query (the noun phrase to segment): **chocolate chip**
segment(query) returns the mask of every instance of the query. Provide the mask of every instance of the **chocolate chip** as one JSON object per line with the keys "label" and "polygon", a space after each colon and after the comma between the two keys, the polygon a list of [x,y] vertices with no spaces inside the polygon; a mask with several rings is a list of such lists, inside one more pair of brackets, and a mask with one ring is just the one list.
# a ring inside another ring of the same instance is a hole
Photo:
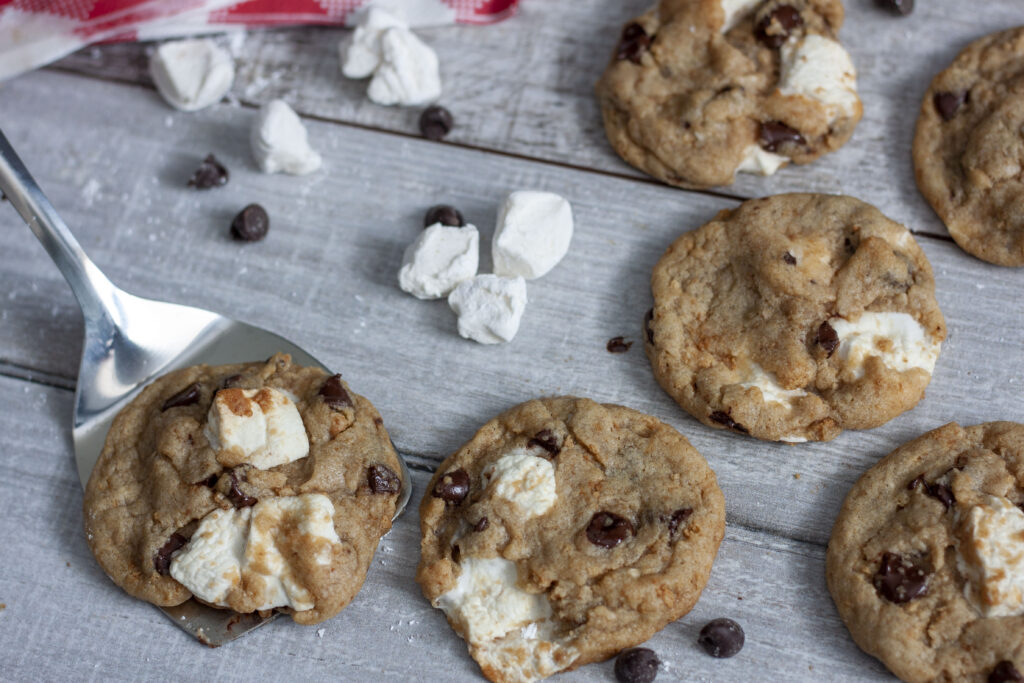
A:
{"label": "chocolate chip", "polygon": [[487,517],[483,516],[478,522],[473,525],[473,532],[481,532],[487,529],[489,525],[489,521]]}
{"label": "chocolate chip", "polygon": [[215,488],[219,478],[219,474],[211,474],[210,476],[198,483],[209,488]]}
{"label": "chocolate chip", "polygon": [[745,427],[734,421],[728,413],[721,411],[714,411],[709,415],[709,419],[714,422],[721,424],[726,427],[747,435],[749,432]]}
{"label": "chocolate chip", "polygon": [[759,143],[762,148],[773,153],[778,151],[779,147],[784,144],[796,144],[805,145],[805,138],[795,129],[787,125],[777,121],[761,122],[759,134]]}
{"label": "chocolate chip", "polygon": [[1024,677],[1014,665],[1013,661],[1003,660],[998,663],[992,670],[987,679],[988,683],[1007,683],[1024,681]]}
{"label": "chocolate chip", "polygon": [[561,447],[558,442],[557,436],[550,429],[545,429],[538,432],[528,443],[528,447],[540,447],[555,457],[560,453]]}
{"label": "chocolate chip", "polygon": [[158,551],[154,557],[154,566],[156,571],[161,575],[168,575],[173,553],[175,552],[187,543],[187,539],[183,536],[177,533],[173,533],[168,540]]}
{"label": "chocolate chip", "polygon": [[454,118],[446,108],[436,105],[425,108],[419,119],[419,129],[422,135],[431,140],[441,140],[451,131],[454,125]]}
{"label": "chocolate chip", "polygon": [[887,552],[883,554],[879,568],[873,577],[873,584],[879,594],[884,598],[896,604],[902,604],[927,593],[927,574],[923,568],[914,562],[898,554]]}
{"label": "chocolate chip", "polygon": [[447,226],[458,227],[462,227],[466,225],[463,215],[456,208],[449,205],[436,205],[429,208],[424,217],[424,228],[429,227],[437,223]]}
{"label": "chocolate chip", "polygon": [[625,518],[609,512],[600,512],[594,515],[587,528],[586,533],[588,540],[592,543],[600,547],[609,549],[617,546],[634,534],[633,524]]}
{"label": "chocolate chip", "polygon": [[727,658],[736,655],[743,648],[745,637],[742,627],[736,622],[727,618],[718,618],[709,622],[701,629],[698,639],[698,643],[710,656],[718,658]]}
{"label": "chocolate chip", "polygon": [[668,530],[671,538],[675,536],[680,526],[687,521],[694,511],[690,508],[680,508],[671,514],[668,520]]}
{"label": "chocolate chip", "polygon": [[773,10],[759,21],[755,28],[755,36],[768,47],[775,49],[784,44],[790,35],[793,29],[801,27],[804,23],[802,17],[797,9],[790,5],[780,5]]}
{"label": "chocolate chip", "polygon": [[228,170],[217,160],[213,154],[209,154],[203,161],[194,173],[188,182],[188,186],[198,189],[207,189],[224,185],[228,182],[229,176]]}
{"label": "chocolate chip", "polygon": [[[229,482],[228,489],[226,496],[235,508],[239,509],[252,506],[259,502],[257,498],[247,495],[239,486],[240,481],[238,476],[235,471],[229,472]],[[242,478],[244,481],[244,474]]]}
{"label": "chocolate chip", "polygon": [[347,407],[352,407],[353,403],[350,396],[342,384],[340,374],[335,374],[327,379],[322,386],[318,393],[328,407],[336,411],[340,411]]}
{"label": "chocolate chip", "polygon": [[460,505],[469,493],[470,483],[469,475],[463,469],[458,469],[453,471],[446,473],[438,480],[433,489],[432,495],[454,505]]}
{"label": "chocolate chip", "polygon": [[650,46],[651,40],[643,27],[639,24],[634,22],[627,25],[623,29],[617,49],[616,56],[617,60],[623,60],[627,59],[640,65],[642,56]]}
{"label": "chocolate chip", "polygon": [[621,336],[615,337],[608,340],[606,347],[607,351],[611,353],[623,353],[629,350],[632,345],[632,341],[628,342]]}
{"label": "chocolate chip", "polygon": [[790,265],[797,265],[797,260],[793,254],[788,251],[784,253],[783,258],[784,262]]}
{"label": "chocolate chip", "polygon": [[909,15],[914,10],[914,0],[876,0],[876,4],[881,7],[903,16]]}
{"label": "chocolate chip", "polygon": [[372,465],[367,470],[367,475],[370,491],[375,494],[390,494],[397,493],[401,487],[401,483],[397,474],[385,465]]}
{"label": "chocolate chip", "polygon": [[265,209],[257,204],[250,204],[237,214],[231,225],[230,231],[233,239],[252,242],[262,240],[266,235],[269,229],[269,217]]}
{"label": "chocolate chip", "polygon": [[827,320],[822,322],[817,331],[816,338],[816,343],[825,351],[827,359],[831,357],[839,345],[840,341],[837,333]]}
{"label": "chocolate chip", "polygon": [[621,652],[616,659],[614,670],[617,681],[621,683],[650,683],[656,679],[660,665],[660,661],[654,651],[647,648],[633,648]]}
{"label": "chocolate chip", "polygon": [[968,92],[964,91],[959,93],[949,92],[936,93],[933,98],[933,103],[935,108],[944,121],[948,121],[954,118],[960,108],[968,99]]}
{"label": "chocolate chip", "polygon": [[242,378],[242,374],[234,374],[222,380],[221,384],[221,388],[231,388],[235,387]]}
{"label": "chocolate chip", "polygon": [[648,310],[644,317],[644,328],[648,342],[649,344],[654,344],[654,333],[651,324],[653,320],[653,308]]}
{"label": "chocolate chip", "polygon": [[951,489],[948,485],[936,482],[932,483],[927,482],[923,473],[912,481],[907,486],[908,490],[915,490],[919,488],[923,488],[923,492],[941,502],[948,511],[956,502],[955,497]]}
{"label": "chocolate chip", "polygon": [[199,401],[201,394],[201,387],[198,382],[192,384],[165,400],[161,407],[161,411],[165,411],[171,408],[192,405]]}

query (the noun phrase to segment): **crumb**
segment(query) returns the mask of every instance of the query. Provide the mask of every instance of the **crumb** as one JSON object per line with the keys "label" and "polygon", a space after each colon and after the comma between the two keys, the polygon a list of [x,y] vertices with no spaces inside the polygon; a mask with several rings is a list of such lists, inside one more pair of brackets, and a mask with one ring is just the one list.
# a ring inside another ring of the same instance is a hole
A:
{"label": "crumb", "polygon": [[801,474],[799,473],[795,473],[794,472],[793,477],[795,480],[799,480],[801,478]]}
{"label": "crumb", "polygon": [[6,609],[6,604],[4,603],[0,603],[0,611]]}
{"label": "crumb", "polygon": [[321,628],[316,631],[316,633],[317,637],[322,639],[325,632],[325,628]]}
{"label": "crumb", "polygon": [[70,567],[71,565],[69,561],[66,561],[66,567]]}

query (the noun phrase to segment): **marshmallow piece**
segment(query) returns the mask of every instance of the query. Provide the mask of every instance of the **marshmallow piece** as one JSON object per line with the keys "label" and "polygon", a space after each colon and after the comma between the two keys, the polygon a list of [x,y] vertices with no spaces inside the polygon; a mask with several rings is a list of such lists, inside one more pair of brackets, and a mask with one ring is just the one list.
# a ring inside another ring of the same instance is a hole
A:
{"label": "marshmallow piece", "polygon": [[497,226],[492,243],[492,254],[495,274],[509,277],[520,276],[526,279],[534,279],[542,276],[552,269],[567,253],[573,232],[573,219],[570,203],[560,196],[552,193],[535,191],[515,191],[508,196],[499,210]]}
{"label": "marshmallow piece", "polygon": [[739,172],[754,173],[766,176],[772,175],[782,166],[789,162],[789,158],[785,156],[766,151],[756,143],[747,147],[744,153],[745,155],[736,170]]}
{"label": "marshmallow piece", "polygon": [[395,26],[384,30],[380,36],[381,62],[376,70],[366,93],[372,102],[383,105],[401,105],[412,106],[430,103],[441,96],[441,82],[437,54],[405,27]]}
{"label": "marshmallow piece", "polygon": [[781,69],[779,90],[782,95],[800,95],[824,103],[828,119],[833,120],[842,115],[851,116],[856,114],[859,101],[856,85],[856,71],[849,54],[838,42],[816,34],[809,34],[800,39],[792,38],[781,47]]}
{"label": "marshmallow piece", "polygon": [[299,496],[264,499],[251,508],[215,510],[204,517],[187,545],[172,558],[170,569],[171,576],[203,601],[223,607],[255,603],[257,611],[285,606],[300,611],[316,606],[312,594],[298,579],[289,559],[298,558],[298,563],[329,564],[333,547],[341,542],[333,526],[334,505],[324,494],[304,494]]}
{"label": "marshmallow piece", "polygon": [[217,454],[218,461],[227,466],[248,463],[260,469],[266,469],[307,457],[309,450],[309,443],[304,424],[296,406],[284,392],[271,388],[252,390],[229,388],[217,392],[208,414],[204,434]]}
{"label": "marshmallow piece", "polygon": [[485,467],[482,473],[483,487],[491,487],[494,495],[508,500],[518,506],[526,518],[542,515],[556,503],[557,493],[554,467],[548,459],[538,456],[523,448],[517,448]]}
{"label": "marshmallow piece", "polygon": [[1018,616],[1024,613],[1024,512],[1004,497],[985,496],[985,502],[971,507],[966,513],[958,512],[959,526],[956,538],[957,558],[960,571],[968,579],[964,588],[965,596],[980,614],[986,617]]}
{"label": "marshmallow piece", "polygon": [[345,49],[339,44],[339,50],[343,75],[354,80],[371,76],[379,66],[382,59],[380,39],[382,34],[386,29],[394,27],[407,27],[406,23],[396,15],[375,6],[370,6],[367,10],[361,13],[351,41]]}
{"label": "marshmallow piece", "polygon": [[722,33],[726,33],[748,15],[755,8],[764,0],[721,0],[721,6],[725,16],[721,30]]}
{"label": "marshmallow piece", "polygon": [[869,356],[878,356],[887,367],[898,372],[906,372],[916,367],[932,374],[941,348],[941,343],[933,340],[925,334],[923,327],[909,314],[888,312],[865,312],[855,321],[851,322],[841,318],[834,318],[828,321],[840,339],[838,350],[839,356],[855,380],[864,376],[864,364]]}
{"label": "marshmallow piece", "polygon": [[458,317],[458,331],[461,336],[485,344],[494,344],[510,341],[516,335],[527,302],[526,283],[522,277],[506,278],[491,274],[482,274],[461,283],[452,291],[448,298],[449,305]]}
{"label": "marshmallow piece", "polygon": [[275,99],[263,105],[260,109],[251,131],[250,140],[252,151],[256,161],[262,172],[273,173],[282,172],[295,175],[303,175],[311,173],[320,168],[322,160],[319,154],[309,146],[307,135],[307,131],[296,113],[282,99]]}
{"label": "marshmallow piece", "polygon": [[577,650],[558,641],[554,634],[554,624],[549,620],[534,622],[524,627],[510,632],[504,637],[472,647],[473,657],[484,670],[499,671],[510,681],[537,681],[569,668],[579,655]]}
{"label": "marshmallow piece", "polygon": [[[751,363],[738,386],[745,388],[757,387],[761,392],[764,403],[777,403],[792,408],[791,401],[795,398],[807,395],[806,391],[802,389],[787,390],[778,383],[774,375],[766,371],[756,363]],[[791,440],[789,437],[782,440]]]}
{"label": "marshmallow piece", "polygon": [[478,268],[479,250],[479,238],[477,228],[470,224],[460,227],[446,226],[440,223],[435,223],[422,232],[418,238],[406,248],[403,258],[403,264],[399,272],[399,284],[402,290],[422,299],[437,299],[447,296],[458,284],[475,276]]}
{"label": "marshmallow piece", "polygon": [[232,86],[235,73],[233,59],[229,53],[208,39],[191,39],[163,43],[156,50],[149,60],[149,69],[158,91],[169,104],[178,109],[186,111],[195,111],[219,102]]}

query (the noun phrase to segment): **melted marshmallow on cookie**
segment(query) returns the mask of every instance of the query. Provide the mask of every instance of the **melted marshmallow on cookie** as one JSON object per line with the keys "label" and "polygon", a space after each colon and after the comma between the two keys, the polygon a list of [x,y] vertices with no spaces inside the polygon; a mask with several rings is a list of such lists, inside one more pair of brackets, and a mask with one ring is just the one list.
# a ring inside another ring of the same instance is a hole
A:
{"label": "melted marshmallow on cookie", "polygon": [[941,348],[941,343],[932,339],[910,314],[898,312],[863,312],[857,320],[851,322],[841,318],[833,318],[828,321],[837,334],[840,341],[838,353],[855,380],[864,376],[864,363],[870,356],[879,357],[888,368],[902,373],[917,368],[932,374]]}
{"label": "melted marshmallow on cookie", "polygon": [[218,452],[218,461],[227,467],[247,463],[261,469],[266,469],[306,457],[309,452],[309,442],[302,419],[295,404],[284,392],[271,388],[254,390],[231,388],[218,391],[209,411],[204,433],[213,449]]}
{"label": "melted marshmallow on cookie", "polygon": [[508,500],[516,505],[527,518],[543,514],[555,504],[557,496],[554,468],[550,461],[525,449],[515,449],[486,467],[482,474],[484,487],[492,487],[495,496]]}
{"label": "melted marshmallow on cookie", "polygon": [[960,516],[956,547],[959,570],[968,578],[964,588],[965,596],[980,614],[986,617],[1018,616],[1024,613],[1024,512],[1004,497],[985,496],[985,503],[973,506]]}

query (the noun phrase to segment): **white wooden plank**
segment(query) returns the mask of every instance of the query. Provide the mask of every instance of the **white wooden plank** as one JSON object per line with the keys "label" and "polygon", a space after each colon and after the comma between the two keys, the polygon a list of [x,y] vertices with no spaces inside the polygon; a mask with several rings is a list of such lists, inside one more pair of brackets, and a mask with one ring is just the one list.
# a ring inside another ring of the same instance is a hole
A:
{"label": "white wooden plank", "polygon": [[[0,466],[0,477],[5,483],[5,514],[0,517],[5,563],[0,578],[0,651],[4,652],[4,680],[166,680],[169,675],[182,680],[273,680],[482,681],[461,640],[449,629],[440,612],[429,607],[414,581],[420,538],[415,507],[403,516],[381,544],[361,594],[341,614],[317,627],[300,627],[283,618],[216,651],[203,647],[170,624],[157,610],[122,593],[107,579],[91,557],[82,532],[81,497],[65,425],[71,409],[71,392],[0,377],[0,431],[9,436]],[[648,641],[668,666],[658,680],[879,680],[887,678],[881,665],[858,651],[846,633],[826,593],[823,579],[824,549],[730,526],[706,590],[695,610]],[[697,648],[696,636],[704,622],[725,615],[742,623],[748,639],[742,652],[731,660],[714,660]],[[557,681],[611,680],[611,662],[588,666]],[[416,470],[414,505],[418,503],[429,474]]]}
{"label": "white wooden plank", "polygon": [[[926,399],[917,409],[874,431],[846,433],[831,443],[792,446],[768,444],[704,427],[682,412],[656,385],[639,344],[623,356],[607,354],[604,342],[619,334],[638,339],[643,313],[650,305],[649,272],[665,248],[681,231],[698,226],[731,202],[724,199],[456,148],[441,149],[428,142],[311,122],[311,135],[324,153],[327,170],[308,178],[264,176],[252,170],[246,145],[249,110],[223,106],[195,116],[178,115],[167,129],[163,107],[133,87],[43,72],[11,84],[0,107],[8,132],[98,264],[131,292],[206,307],[286,334],[340,371],[380,408],[400,449],[438,462],[452,452],[491,416],[519,402],[543,394],[576,394],[627,405],[658,416],[680,429],[711,462],[725,491],[731,522],[823,545],[845,493],[864,469],[905,440],[952,419],[968,424],[995,419],[1024,420],[1019,394],[1024,370],[1024,340],[1014,332],[1024,318],[1024,271],[990,267],[940,239],[921,239],[937,273],[939,298],[951,333]],[[454,318],[444,302],[421,302],[402,293],[394,283],[404,247],[417,234],[423,209],[437,201],[455,202],[480,227],[487,245],[498,203],[507,191],[525,186],[560,192],[573,203],[578,228],[569,256],[554,272],[529,286],[530,301],[519,336],[509,345],[487,348],[457,337]],[[7,209],[0,221],[14,237],[0,259],[0,278],[21,303],[11,308],[0,296],[0,359],[71,377],[78,357],[60,346],[36,346],[40,325],[66,335],[76,315],[74,300],[26,228]],[[251,200],[266,204],[274,223],[266,243],[241,246],[225,237],[232,213]],[[234,173],[227,188],[202,194],[182,187],[194,163],[214,149]],[[47,111],[44,102],[57,89],[67,93],[68,109]],[[90,206],[81,189],[94,179],[101,184]],[[55,315],[32,313],[31,304],[55,309]],[[17,111],[37,112],[30,121]],[[124,112],[112,122],[108,111]]]}

